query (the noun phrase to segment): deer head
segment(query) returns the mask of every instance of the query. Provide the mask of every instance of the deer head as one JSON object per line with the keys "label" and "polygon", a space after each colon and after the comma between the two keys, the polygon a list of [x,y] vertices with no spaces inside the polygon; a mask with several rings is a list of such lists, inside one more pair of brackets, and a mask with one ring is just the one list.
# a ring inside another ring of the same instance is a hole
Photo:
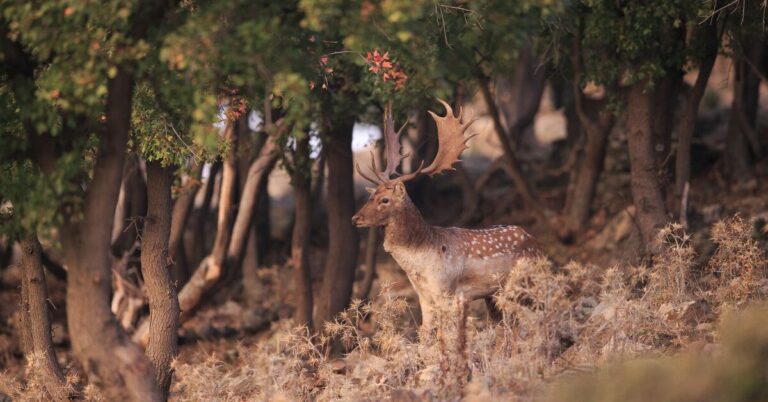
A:
{"label": "deer head", "polygon": [[404,187],[404,183],[420,175],[433,176],[447,170],[453,170],[453,164],[459,161],[460,155],[466,147],[466,142],[477,134],[465,137],[466,130],[475,120],[461,124],[461,109],[457,117],[450,106],[444,101],[438,99],[446,109],[446,117],[437,116],[434,112],[428,111],[437,124],[438,150],[433,162],[425,168],[423,163],[411,173],[403,175],[398,175],[396,170],[403,158],[407,156],[401,154],[402,148],[399,141],[400,135],[405,125],[395,132],[391,104],[386,105],[384,113],[385,169],[381,171],[377,168],[373,152],[371,152],[371,168],[372,176],[363,172],[356,163],[356,169],[361,176],[374,184],[376,188],[366,188],[371,195],[368,201],[351,220],[357,227],[372,226],[385,226],[395,214],[411,204]]}

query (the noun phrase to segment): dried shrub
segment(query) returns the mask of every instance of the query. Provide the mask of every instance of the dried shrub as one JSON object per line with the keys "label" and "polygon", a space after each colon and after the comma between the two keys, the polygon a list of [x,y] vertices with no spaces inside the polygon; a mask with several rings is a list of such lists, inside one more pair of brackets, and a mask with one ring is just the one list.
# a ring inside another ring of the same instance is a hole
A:
{"label": "dried shrub", "polygon": [[712,229],[712,239],[717,245],[717,250],[707,266],[708,271],[711,275],[710,286],[713,290],[716,302],[728,305],[739,305],[756,298],[764,298],[768,290],[768,284],[766,280],[766,270],[768,270],[768,259],[765,250],[761,249],[753,234],[752,226],[738,215],[730,219],[716,223]]}
{"label": "dried shrub", "polygon": [[[6,372],[0,373],[0,401],[4,400],[3,395],[8,397],[14,401],[39,401],[55,399],[48,392],[45,387],[47,379],[42,374],[45,361],[43,356],[39,354],[33,354],[27,357],[27,362],[24,372],[24,380],[23,382]],[[63,392],[74,397],[78,397],[77,388],[79,381],[77,375],[69,375],[66,379],[64,386]],[[100,401],[99,396],[95,395],[92,399],[90,395],[83,395],[84,399],[88,401]]]}

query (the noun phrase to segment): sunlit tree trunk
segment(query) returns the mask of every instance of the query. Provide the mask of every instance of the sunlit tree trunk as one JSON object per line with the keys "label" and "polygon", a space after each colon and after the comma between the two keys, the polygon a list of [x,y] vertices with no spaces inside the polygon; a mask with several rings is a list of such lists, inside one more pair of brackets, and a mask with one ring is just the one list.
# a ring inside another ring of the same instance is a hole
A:
{"label": "sunlit tree trunk", "polygon": [[169,256],[172,262],[172,278],[180,287],[189,277],[188,267],[183,248],[183,234],[187,228],[187,224],[194,205],[195,196],[201,185],[200,179],[201,179],[202,164],[200,164],[193,169],[192,174],[188,177],[187,182],[183,184],[173,205],[168,248],[169,248]]}
{"label": "sunlit tree trunk", "polygon": [[635,83],[630,87],[627,100],[627,133],[631,174],[631,191],[636,209],[636,217],[645,250],[645,255],[654,255],[656,243],[656,233],[668,220],[661,186],[658,179],[659,170],[654,153],[654,140],[652,128],[652,113],[654,109],[652,103],[655,98],[654,93],[649,90],[647,81],[643,80]]}
{"label": "sunlit tree trunk", "polygon": [[175,287],[170,276],[169,242],[171,227],[171,187],[173,180],[173,168],[161,166],[158,161],[152,161],[147,164],[148,209],[144,224],[141,246],[141,268],[149,301],[149,342],[146,352],[155,369],[155,378],[165,400],[167,399],[172,376],[171,364],[177,353],[177,332],[179,324],[179,303]]}
{"label": "sunlit tree trunk", "polygon": [[117,322],[110,309],[111,285],[110,237],[112,230],[114,212],[119,192],[130,124],[133,78],[120,67],[116,76],[109,81],[106,108],[106,127],[101,136],[92,179],[86,191],[82,221],[68,224],[64,229],[62,238],[67,255],[66,260],[68,268],[67,305],[67,316],[73,351],[81,363],[90,383],[100,386],[109,400],[124,401],[154,401],[162,399],[162,395],[154,381],[153,369],[149,361],[138,346],[131,342]]}
{"label": "sunlit tree trunk", "polygon": [[320,325],[348,307],[351,298],[358,253],[358,239],[357,230],[352,226],[351,218],[355,211],[354,194],[353,165],[351,145],[354,120],[350,118],[335,118],[326,114],[324,125],[324,148],[326,153],[328,173],[327,182],[327,200],[329,244],[323,279],[315,311],[315,324]]}
{"label": "sunlit tree trunk", "polygon": [[312,318],[313,308],[313,297],[309,261],[309,239],[312,207],[311,192],[311,166],[309,136],[305,134],[305,137],[297,141],[294,157],[292,180],[295,198],[295,218],[291,242],[291,258],[293,266],[293,276],[294,280],[296,309],[294,320],[296,325],[305,325],[311,330],[313,326]]}
{"label": "sunlit tree trunk", "polygon": [[691,146],[695,130],[695,126],[700,103],[703,96],[716,59],[719,45],[719,39],[717,33],[717,24],[708,24],[702,29],[706,48],[700,64],[697,78],[686,98],[676,129],[678,139],[677,144],[675,166],[675,199],[679,208],[678,217],[683,224],[687,225],[688,192],[690,187],[691,165]]}
{"label": "sunlit tree trunk", "polygon": [[70,391],[67,386],[65,376],[58,363],[53,346],[51,331],[51,324],[48,307],[48,295],[46,281],[41,258],[41,247],[35,235],[31,235],[20,241],[21,250],[22,290],[22,313],[24,330],[25,353],[29,356],[33,356],[34,368],[41,379],[44,387],[49,396],[55,400],[66,400],[70,395]]}

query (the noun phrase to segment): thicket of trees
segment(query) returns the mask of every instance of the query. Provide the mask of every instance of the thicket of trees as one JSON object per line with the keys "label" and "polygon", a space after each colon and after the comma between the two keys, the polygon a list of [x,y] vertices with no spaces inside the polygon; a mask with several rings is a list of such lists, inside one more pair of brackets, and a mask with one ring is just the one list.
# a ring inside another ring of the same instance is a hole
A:
{"label": "thicket of trees", "polygon": [[[654,256],[656,231],[671,220],[686,221],[691,174],[691,144],[696,132],[697,114],[717,55],[732,58],[736,82],[723,161],[733,185],[748,186],[754,181],[753,164],[765,155],[766,136],[755,130],[759,88],[768,68],[762,4],[756,1],[638,1],[475,0],[440,2],[409,0],[336,0],[195,2],[141,1],[76,2],[1,0],[0,5],[0,226],[5,244],[18,241],[23,248],[22,335],[25,351],[46,355],[47,391],[56,399],[68,390],[51,346],[43,267],[67,280],[67,323],[73,351],[90,382],[103,388],[109,400],[163,400],[168,394],[179,323],[192,316],[196,308],[229,281],[248,278],[268,257],[269,230],[267,184],[271,170],[280,165],[289,172],[296,202],[289,256],[297,287],[295,321],[315,328],[348,306],[359,261],[359,234],[350,221],[355,209],[351,140],[355,121],[379,121],[385,105],[391,101],[396,116],[409,117],[418,132],[411,167],[434,152],[434,130],[426,113],[438,97],[460,104],[477,94],[486,101],[504,155],[490,167],[507,175],[515,192],[538,221],[566,242],[583,235],[603,166],[608,135],[619,121],[625,121],[631,172],[631,191],[646,254]],[[572,167],[565,199],[557,205],[543,200],[519,156],[523,132],[531,126],[546,84],[551,84],[569,119],[566,145]],[[111,311],[112,300],[122,295],[113,286],[112,273],[132,255],[140,255],[140,274],[149,298],[149,316],[141,318],[132,340]],[[313,294],[307,251],[312,233],[327,233],[327,256],[319,294]],[[365,258],[369,272],[374,265],[376,233],[371,231]],[[472,221],[472,192],[468,192],[460,221]],[[589,84],[600,86],[606,94],[597,100],[582,91]],[[428,182],[413,182],[415,198],[429,193]],[[693,87],[683,82],[684,73],[699,70]],[[470,179],[460,166],[456,177],[465,187]],[[215,225],[207,225],[213,203],[216,207]],[[51,249],[42,251],[38,238]]]}

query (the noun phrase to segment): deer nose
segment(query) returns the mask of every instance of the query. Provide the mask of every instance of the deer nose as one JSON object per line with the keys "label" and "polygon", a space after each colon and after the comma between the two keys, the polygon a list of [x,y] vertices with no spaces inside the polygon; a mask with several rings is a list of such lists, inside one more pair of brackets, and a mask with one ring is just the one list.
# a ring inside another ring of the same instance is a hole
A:
{"label": "deer nose", "polygon": [[360,220],[360,216],[356,214],[356,215],[353,216],[351,220],[354,225],[357,225]]}

